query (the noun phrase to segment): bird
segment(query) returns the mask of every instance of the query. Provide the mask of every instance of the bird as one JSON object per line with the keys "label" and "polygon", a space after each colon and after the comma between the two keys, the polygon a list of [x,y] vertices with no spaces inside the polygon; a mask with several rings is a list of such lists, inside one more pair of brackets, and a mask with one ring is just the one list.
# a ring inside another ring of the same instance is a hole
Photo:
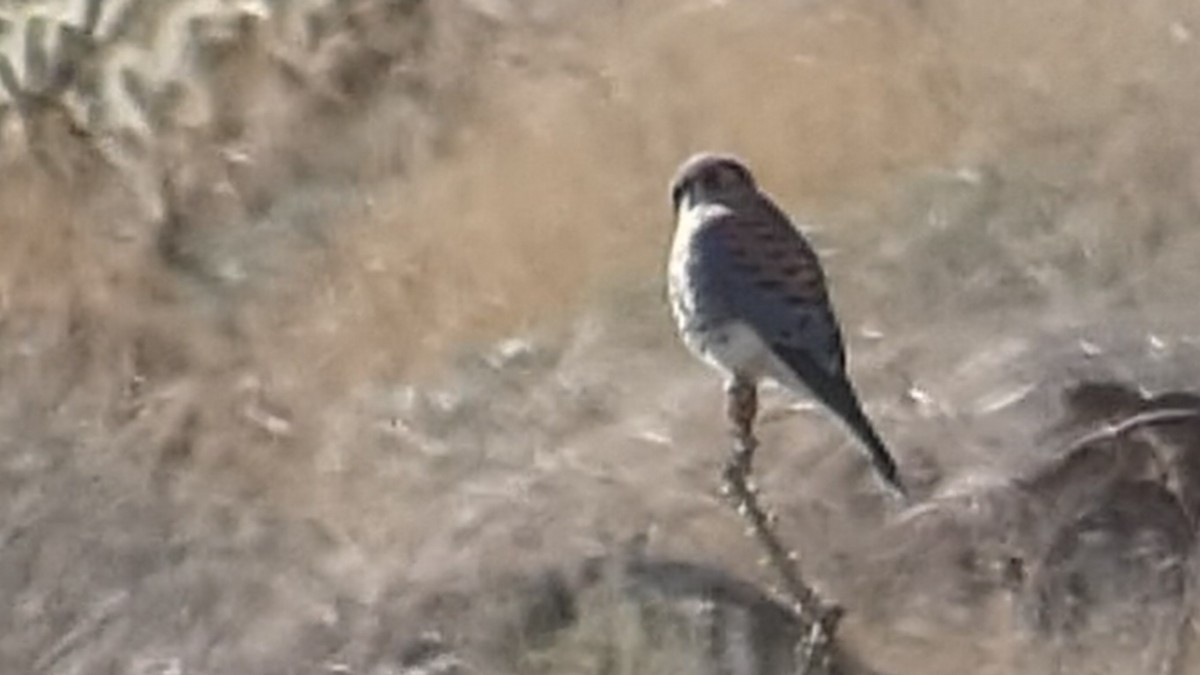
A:
{"label": "bird", "polygon": [[811,395],[839,418],[858,440],[885,489],[904,499],[908,494],[891,453],[864,412],[855,389],[847,375],[845,349],[818,255],[807,239],[758,183],[745,163],[733,155],[701,152],[683,161],[672,178],[669,191],[676,221],[668,265],[668,298],[677,329],[687,349],[724,375],[727,413],[736,431],[750,439],[757,410],[757,386],[762,379],[771,379],[794,393]]}

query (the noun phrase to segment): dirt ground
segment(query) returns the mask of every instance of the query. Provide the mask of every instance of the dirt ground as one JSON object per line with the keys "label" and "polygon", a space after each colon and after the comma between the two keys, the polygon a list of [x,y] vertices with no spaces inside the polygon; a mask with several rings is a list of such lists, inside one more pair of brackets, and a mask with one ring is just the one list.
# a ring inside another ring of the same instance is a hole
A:
{"label": "dirt ground", "polygon": [[[859,391],[918,499],[909,509],[887,501],[844,430],[804,401],[770,390],[757,478],[809,580],[848,611],[839,636],[847,673],[1200,673],[1195,643],[1196,517],[1200,491],[1200,309],[1200,6],[1184,0],[909,0],[884,4],[867,0],[384,0],[156,3],[33,1],[0,4],[0,375],[0,673],[69,674],[790,673],[794,623],[769,595],[776,580],[716,490],[727,444],[719,380],[678,344],[664,303],[665,259],[672,223],[665,183],[680,160],[702,148],[738,153],[822,251]],[[81,28],[91,6],[98,43],[73,69],[54,69]],[[1116,433],[1107,425],[1151,415]]]}

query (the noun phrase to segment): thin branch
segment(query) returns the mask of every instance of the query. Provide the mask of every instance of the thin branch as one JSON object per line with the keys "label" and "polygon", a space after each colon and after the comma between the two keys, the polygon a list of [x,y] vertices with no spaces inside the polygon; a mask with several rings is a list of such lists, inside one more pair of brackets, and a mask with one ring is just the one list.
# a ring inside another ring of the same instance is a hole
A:
{"label": "thin branch", "polygon": [[1200,419],[1200,409],[1169,408],[1148,411],[1136,414],[1115,423],[1106,425],[1075,440],[1067,446],[1067,455],[1083,447],[1100,441],[1118,438],[1144,427],[1191,419]]}
{"label": "thin branch", "polygon": [[801,624],[804,634],[796,646],[797,672],[803,674],[830,673],[833,641],[837,626],[843,612],[837,605],[826,603],[813,588],[804,581],[797,563],[797,556],[784,545],[773,527],[776,518],[766,512],[759,501],[757,488],[751,480],[754,454],[758,444],[748,423],[735,423],[735,445],[723,471],[723,493],[749,526],[749,532],[766,553],[768,562],[781,579],[791,609]]}

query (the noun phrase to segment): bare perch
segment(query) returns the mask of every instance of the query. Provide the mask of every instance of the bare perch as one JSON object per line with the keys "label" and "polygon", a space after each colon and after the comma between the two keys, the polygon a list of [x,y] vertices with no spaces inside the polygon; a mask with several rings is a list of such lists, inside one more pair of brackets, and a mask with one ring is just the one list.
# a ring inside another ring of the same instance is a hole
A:
{"label": "bare perch", "polygon": [[758,500],[757,489],[751,481],[754,455],[758,442],[753,433],[753,422],[757,412],[757,393],[754,384],[736,379],[730,386],[727,411],[735,437],[732,453],[724,468],[722,493],[727,496],[739,515],[748,522],[750,533],[765,551],[770,565],[781,579],[788,603],[803,627],[803,636],[796,646],[798,673],[830,673],[833,639],[843,611],[837,605],[825,602],[804,580],[799,569],[796,555],[785,547],[773,528],[773,518],[764,509]]}

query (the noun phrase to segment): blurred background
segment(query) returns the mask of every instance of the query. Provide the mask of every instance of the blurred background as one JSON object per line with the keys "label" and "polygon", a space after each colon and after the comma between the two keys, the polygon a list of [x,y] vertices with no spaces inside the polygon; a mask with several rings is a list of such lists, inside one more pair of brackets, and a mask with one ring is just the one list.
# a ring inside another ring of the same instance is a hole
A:
{"label": "blurred background", "polygon": [[0,4],[0,608],[0,671],[16,673],[788,673],[790,619],[768,598],[774,578],[715,491],[727,444],[720,381],[678,345],[664,302],[665,257],[673,225],[665,185],[678,162],[698,149],[738,153],[822,251],[860,393],[921,503],[904,511],[882,496],[847,433],[805,401],[769,391],[757,477],[810,581],[849,611],[840,634],[848,673],[1200,672],[1193,645],[1194,528],[1200,424],[1188,417],[1078,443],[1109,423],[1146,410],[1198,410],[1188,391],[1200,370],[1200,6],[1184,0],[903,0],[590,0],[7,0]]}

